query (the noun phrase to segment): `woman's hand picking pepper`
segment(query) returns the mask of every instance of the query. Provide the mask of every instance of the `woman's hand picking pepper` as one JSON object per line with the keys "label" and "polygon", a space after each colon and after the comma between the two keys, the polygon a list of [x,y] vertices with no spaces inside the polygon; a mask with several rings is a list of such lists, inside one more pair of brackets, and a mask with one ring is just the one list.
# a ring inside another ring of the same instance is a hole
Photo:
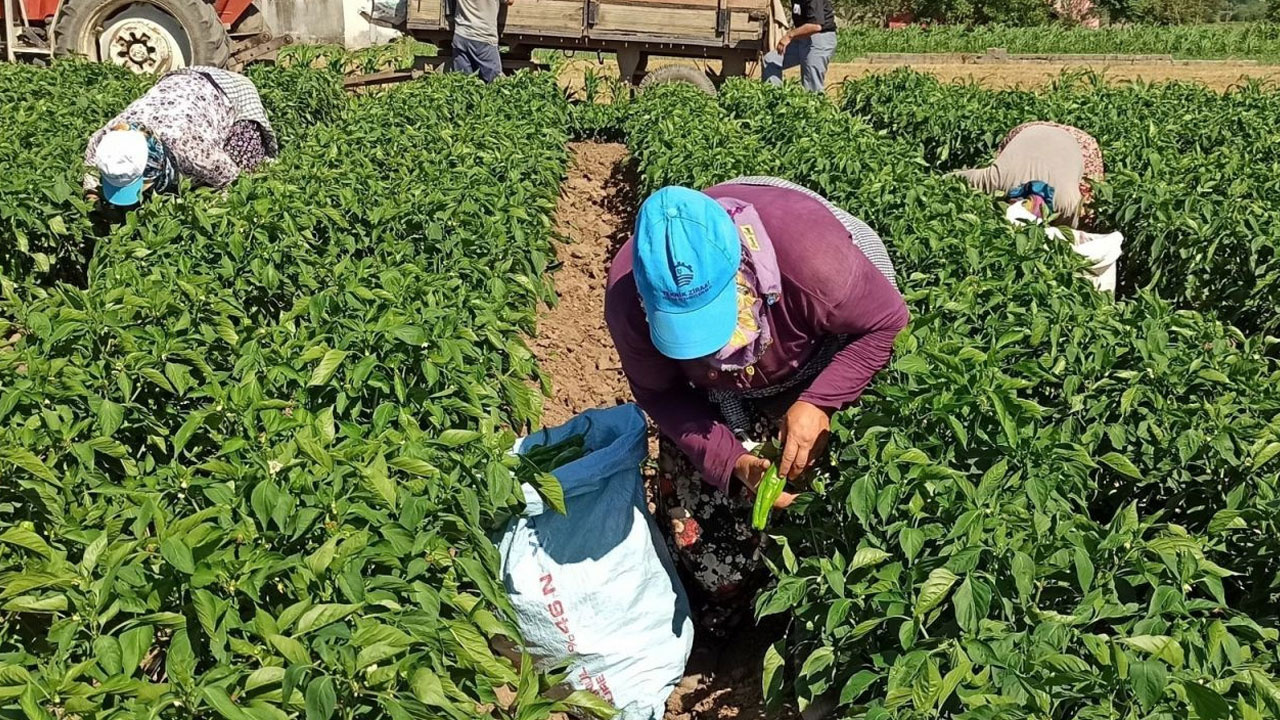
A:
{"label": "woman's hand picking pepper", "polygon": [[778,473],[789,479],[793,480],[799,477],[817,458],[825,448],[830,435],[830,416],[826,410],[804,401],[796,401],[781,420],[779,440],[783,447]]}
{"label": "woman's hand picking pepper", "polygon": [[[734,476],[745,485],[753,495],[757,492],[764,475],[771,466],[770,461],[744,452],[735,463]],[[783,491],[773,505],[773,509],[784,509],[793,503],[798,495]]]}

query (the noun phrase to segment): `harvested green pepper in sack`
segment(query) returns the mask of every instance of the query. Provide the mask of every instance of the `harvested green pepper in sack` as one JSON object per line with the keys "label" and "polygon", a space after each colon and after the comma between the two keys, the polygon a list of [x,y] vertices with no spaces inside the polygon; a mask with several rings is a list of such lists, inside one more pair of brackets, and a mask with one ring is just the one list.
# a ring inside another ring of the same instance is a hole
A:
{"label": "harvested green pepper in sack", "polygon": [[757,530],[764,530],[767,525],[771,510],[785,489],[786,479],[780,475],[776,464],[770,466],[764,475],[757,489],[753,510],[753,527]]}
{"label": "harvested green pepper in sack", "polygon": [[520,463],[522,469],[538,472],[549,473],[558,468],[580,459],[586,455],[585,433],[570,435],[556,444],[538,445],[520,456],[524,462]]}

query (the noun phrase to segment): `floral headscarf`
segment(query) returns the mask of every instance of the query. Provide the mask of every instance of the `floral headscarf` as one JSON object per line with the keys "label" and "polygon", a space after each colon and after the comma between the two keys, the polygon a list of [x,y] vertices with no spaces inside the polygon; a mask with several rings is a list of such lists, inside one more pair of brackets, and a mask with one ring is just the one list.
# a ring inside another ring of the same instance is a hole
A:
{"label": "floral headscarf", "polygon": [[722,198],[717,201],[724,207],[738,228],[742,247],[742,258],[737,280],[738,306],[738,323],[730,340],[720,351],[707,359],[711,365],[722,371],[735,372],[757,363],[773,341],[765,309],[779,299],[781,292],[781,278],[772,242],[752,204],[731,198]]}

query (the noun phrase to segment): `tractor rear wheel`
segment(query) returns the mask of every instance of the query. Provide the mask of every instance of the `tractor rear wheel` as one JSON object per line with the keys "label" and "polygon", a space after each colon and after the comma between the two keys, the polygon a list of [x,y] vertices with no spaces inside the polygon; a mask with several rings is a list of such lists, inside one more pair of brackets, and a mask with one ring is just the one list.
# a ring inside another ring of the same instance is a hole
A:
{"label": "tractor rear wheel", "polygon": [[53,30],[55,53],[59,55],[75,55],[123,66],[137,73],[161,73],[195,65],[225,66],[230,56],[230,41],[212,5],[200,0],[65,0],[56,19]]}

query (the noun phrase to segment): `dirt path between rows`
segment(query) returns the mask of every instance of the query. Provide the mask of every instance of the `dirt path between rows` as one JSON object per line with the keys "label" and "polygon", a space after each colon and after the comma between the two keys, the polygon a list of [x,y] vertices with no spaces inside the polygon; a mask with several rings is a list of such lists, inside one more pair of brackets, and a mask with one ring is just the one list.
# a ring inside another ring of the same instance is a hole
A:
{"label": "dirt path between rows", "polygon": [[[544,371],[551,377],[553,392],[544,407],[544,424],[552,427],[589,408],[611,406],[632,399],[603,319],[603,302],[609,264],[618,247],[629,237],[639,199],[636,195],[633,169],[624,144],[574,143],[570,145],[572,158],[556,212],[555,229],[565,242],[557,249],[562,265],[554,274],[560,301],[555,307],[547,308],[539,319],[539,334],[529,342]],[[770,638],[778,634],[747,626],[726,644],[709,644],[696,639],[686,676],[669,700],[666,720],[762,720],[767,716],[760,693],[760,666]]]}

